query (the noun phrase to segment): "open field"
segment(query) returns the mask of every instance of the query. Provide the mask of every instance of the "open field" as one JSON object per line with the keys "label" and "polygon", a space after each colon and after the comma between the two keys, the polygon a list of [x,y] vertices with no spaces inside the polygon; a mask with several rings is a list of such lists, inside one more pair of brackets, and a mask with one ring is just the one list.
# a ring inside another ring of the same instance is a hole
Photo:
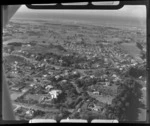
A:
{"label": "open field", "polygon": [[140,58],[140,56],[141,50],[137,48],[136,43],[123,43],[122,45],[121,43],[121,48],[132,56],[133,56],[133,58],[138,60],[141,61],[143,60]]}

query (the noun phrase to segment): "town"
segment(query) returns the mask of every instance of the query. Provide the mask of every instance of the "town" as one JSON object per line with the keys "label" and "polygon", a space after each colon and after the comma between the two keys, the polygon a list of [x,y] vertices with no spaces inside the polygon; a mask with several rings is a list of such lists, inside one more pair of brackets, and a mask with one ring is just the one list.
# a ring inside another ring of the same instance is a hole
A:
{"label": "town", "polygon": [[[131,103],[130,96],[137,97],[136,88],[140,82],[144,87],[146,84],[146,57],[144,57],[146,48],[145,37],[144,39],[145,33],[142,31],[123,29],[101,26],[83,25],[61,24],[50,23],[45,21],[29,21],[11,20],[3,32],[3,58],[6,76],[16,117],[21,120],[27,120],[35,118],[53,119],[58,120],[69,118],[72,119],[85,119],[89,120],[96,119],[111,119],[126,120],[126,114],[125,114]],[[139,55],[134,55],[133,52],[128,52],[125,46],[131,44],[135,48]],[[142,47],[140,50],[135,43],[139,43]]]}

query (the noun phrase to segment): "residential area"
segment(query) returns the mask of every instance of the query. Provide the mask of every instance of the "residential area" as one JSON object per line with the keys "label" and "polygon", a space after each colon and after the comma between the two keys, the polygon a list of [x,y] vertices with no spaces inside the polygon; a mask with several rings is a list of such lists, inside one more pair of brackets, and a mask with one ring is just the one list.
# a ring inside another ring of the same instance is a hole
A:
{"label": "residential area", "polygon": [[[146,87],[146,57],[143,56],[146,55],[145,47],[146,49],[145,38],[144,39],[145,33],[139,29],[138,34],[133,29],[129,30],[110,27],[75,24],[57,24],[53,22],[29,20],[11,20],[3,32],[3,57],[4,65],[7,81],[9,86],[10,94],[16,117],[21,120],[27,120],[35,118],[53,119],[58,120],[69,118],[72,119],[85,119],[89,120],[96,119],[117,119],[123,121],[127,120],[127,111],[130,111],[130,107],[132,103],[132,99],[138,99],[139,95],[137,91],[141,87]],[[131,50],[127,49],[128,46],[133,47]],[[140,44],[141,49],[136,44]]]}

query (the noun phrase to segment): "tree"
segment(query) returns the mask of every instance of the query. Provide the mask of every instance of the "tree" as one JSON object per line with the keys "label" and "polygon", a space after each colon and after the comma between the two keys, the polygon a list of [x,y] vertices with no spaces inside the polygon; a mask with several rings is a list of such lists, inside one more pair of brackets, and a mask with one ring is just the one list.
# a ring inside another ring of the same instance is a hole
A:
{"label": "tree", "polygon": [[141,59],[145,60],[143,59],[146,59],[146,53],[143,51],[141,51],[141,57],[140,55]]}
{"label": "tree", "polygon": [[143,50],[143,46],[138,42],[136,44],[139,49],[142,50]]}
{"label": "tree", "polygon": [[42,116],[46,113],[45,112],[40,110],[36,110],[34,113],[34,116]]}

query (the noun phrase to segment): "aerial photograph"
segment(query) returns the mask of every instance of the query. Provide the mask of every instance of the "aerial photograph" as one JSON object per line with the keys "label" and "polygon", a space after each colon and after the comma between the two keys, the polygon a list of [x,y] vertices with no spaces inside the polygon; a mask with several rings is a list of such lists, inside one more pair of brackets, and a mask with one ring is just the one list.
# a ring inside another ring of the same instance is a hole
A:
{"label": "aerial photograph", "polygon": [[118,10],[43,10],[29,9],[23,4],[11,19],[3,30],[2,41],[3,39],[3,60],[5,71],[6,80],[8,84],[10,96],[12,103],[15,116],[18,120],[45,119],[53,119],[57,120],[68,119],[83,119],[87,120],[100,119],[115,119],[121,121],[142,121],[146,120],[146,37],[146,7],[141,5],[135,6],[125,6]]}

